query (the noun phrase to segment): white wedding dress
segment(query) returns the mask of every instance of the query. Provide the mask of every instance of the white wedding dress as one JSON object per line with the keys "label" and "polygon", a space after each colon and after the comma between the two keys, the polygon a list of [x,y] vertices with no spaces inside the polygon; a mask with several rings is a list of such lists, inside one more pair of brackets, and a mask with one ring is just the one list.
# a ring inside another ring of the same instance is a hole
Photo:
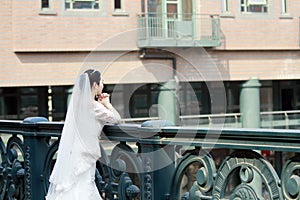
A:
{"label": "white wedding dress", "polygon": [[68,109],[66,118],[59,145],[56,163],[50,177],[50,185],[46,196],[46,200],[102,200],[95,183],[95,179],[96,161],[101,157],[101,153],[99,143],[99,136],[105,123],[116,123],[120,121],[120,117],[117,111],[108,109],[100,103],[93,100],[92,98],[89,80],[87,74],[82,74],[77,80],[73,90],[72,97]]}

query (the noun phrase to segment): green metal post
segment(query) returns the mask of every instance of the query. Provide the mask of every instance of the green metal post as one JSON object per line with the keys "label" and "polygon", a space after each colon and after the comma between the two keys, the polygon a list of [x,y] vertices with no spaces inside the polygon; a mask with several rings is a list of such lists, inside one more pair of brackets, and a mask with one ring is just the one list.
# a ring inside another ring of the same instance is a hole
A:
{"label": "green metal post", "polygon": [[175,80],[173,79],[171,79],[162,86],[161,85],[160,92],[158,98],[158,114],[160,119],[166,120],[172,122],[176,125],[180,124],[179,123],[178,104],[176,93],[177,84]]}
{"label": "green metal post", "polygon": [[146,169],[146,172],[142,174],[143,179],[142,188],[142,199],[157,200],[155,199],[164,200],[170,200],[170,189],[172,186],[172,177],[174,173],[175,165],[173,161],[175,157],[175,147],[172,145],[163,146],[154,144],[153,145],[145,144],[141,144],[141,150],[142,162],[144,165],[144,169]]}
{"label": "green metal post", "polygon": [[31,117],[24,119],[23,123],[24,133],[23,138],[24,136],[24,150],[25,156],[24,161],[26,188],[26,200],[40,200],[45,198],[44,172],[44,161],[47,154],[48,149],[48,145],[44,136],[39,136],[39,133],[36,127],[36,123],[41,122],[47,122],[48,120],[42,117]]}
{"label": "green metal post", "polygon": [[[242,127],[245,128],[259,128],[261,127],[260,116],[260,88],[261,84],[260,84],[258,79],[256,78],[252,78],[246,82],[241,86],[240,103],[240,108]],[[256,194],[262,195],[262,182],[261,178],[259,174],[255,172],[254,175],[252,183],[250,184],[254,189],[255,187]]]}
{"label": "green metal post", "polygon": [[259,89],[261,85],[258,79],[257,78],[253,78],[242,84],[241,88],[240,101],[240,108],[242,127],[245,128],[260,128],[261,124],[260,119],[260,91]]}

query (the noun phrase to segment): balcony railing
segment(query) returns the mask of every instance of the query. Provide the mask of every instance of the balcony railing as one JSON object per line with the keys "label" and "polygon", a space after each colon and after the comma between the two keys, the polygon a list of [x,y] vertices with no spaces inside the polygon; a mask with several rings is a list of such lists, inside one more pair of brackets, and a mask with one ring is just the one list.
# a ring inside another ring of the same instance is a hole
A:
{"label": "balcony railing", "polygon": [[[242,128],[241,117],[241,113],[222,113],[220,114],[211,114],[189,115],[183,115],[179,116],[182,125],[187,126],[210,127],[218,126],[222,125],[222,127],[231,128]],[[299,129],[300,125],[300,110],[290,110],[286,111],[268,111],[260,112],[261,124],[261,128],[270,128],[293,129]],[[124,118],[123,121],[125,123],[142,123],[148,120],[159,120],[159,117],[146,117],[142,118]]]}
{"label": "balcony railing", "polygon": [[[282,200],[286,199],[295,200],[300,198],[300,130],[272,129],[251,129],[231,128],[217,129],[193,127],[163,126],[164,121],[149,121],[142,124],[125,124],[105,126],[102,135],[102,157],[98,160],[95,179],[99,192],[105,200],[127,199],[132,200],[140,199],[145,200],[168,199],[177,200],[200,199],[227,200],[232,199],[255,200]],[[49,175],[55,162],[56,154],[63,123],[48,122],[42,118],[32,118],[22,121],[0,121],[0,131],[1,135],[0,144],[1,161],[0,166],[0,199],[15,199],[38,200],[44,199],[48,186]],[[113,149],[108,156],[107,149]]]}
{"label": "balcony railing", "polygon": [[138,15],[138,39],[137,43],[139,48],[148,47],[214,47],[220,45],[220,23],[219,16],[215,15],[182,14],[164,13],[166,14],[156,13],[147,13]]}

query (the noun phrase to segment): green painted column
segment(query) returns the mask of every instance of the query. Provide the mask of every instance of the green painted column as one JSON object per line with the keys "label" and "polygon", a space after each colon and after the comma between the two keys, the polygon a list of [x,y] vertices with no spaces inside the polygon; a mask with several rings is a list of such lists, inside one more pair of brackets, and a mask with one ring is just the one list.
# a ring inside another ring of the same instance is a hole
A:
{"label": "green painted column", "polygon": [[48,122],[47,118],[41,117],[29,117],[23,120],[22,127],[24,131],[23,139],[24,143],[24,162],[25,176],[26,198],[24,199],[37,200],[45,199],[45,187],[44,183],[45,179],[44,162],[46,158],[49,149],[49,145],[47,141],[49,139],[45,136],[41,135],[37,127],[37,123],[42,122]]}
{"label": "green painted column", "polygon": [[260,114],[260,88],[261,84],[260,84],[258,79],[257,78],[253,78],[241,85],[240,104],[241,121],[243,129],[244,128],[259,128],[261,127]]}
{"label": "green painted column", "polygon": [[158,98],[158,115],[160,119],[165,120],[172,122],[173,122],[174,125],[178,125],[179,123],[178,104],[176,93],[177,84],[175,80],[173,79],[171,79],[163,85],[161,86],[160,91]]}
{"label": "green painted column", "polygon": [[[249,80],[241,85],[240,104],[240,108],[242,127],[245,128],[260,128],[261,126],[260,115],[260,88],[261,84],[260,84],[258,79],[256,78],[252,78]],[[248,185],[251,185],[255,190],[257,195],[262,195],[262,182],[261,178],[259,174],[255,172],[253,175],[253,181]],[[258,151],[256,152],[260,153],[262,152]]]}

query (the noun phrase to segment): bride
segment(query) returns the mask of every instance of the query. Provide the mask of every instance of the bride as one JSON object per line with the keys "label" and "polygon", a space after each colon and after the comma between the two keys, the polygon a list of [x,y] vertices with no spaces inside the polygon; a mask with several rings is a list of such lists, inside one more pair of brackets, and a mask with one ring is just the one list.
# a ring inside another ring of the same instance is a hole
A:
{"label": "bride", "polygon": [[[99,136],[105,123],[118,123],[120,120],[120,116],[110,103],[108,93],[102,93],[103,87],[103,83],[100,72],[96,70],[90,69],[79,75],[74,87],[71,100],[69,105],[59,145],[56,163],[50,177],[50,185],[46,196],[46,200],[100,200],[101,198],[94,181],[96,166],[96,161],[101,157],[101,153],[99,145]],[[94,99],[97,95],[97,100]]]}

